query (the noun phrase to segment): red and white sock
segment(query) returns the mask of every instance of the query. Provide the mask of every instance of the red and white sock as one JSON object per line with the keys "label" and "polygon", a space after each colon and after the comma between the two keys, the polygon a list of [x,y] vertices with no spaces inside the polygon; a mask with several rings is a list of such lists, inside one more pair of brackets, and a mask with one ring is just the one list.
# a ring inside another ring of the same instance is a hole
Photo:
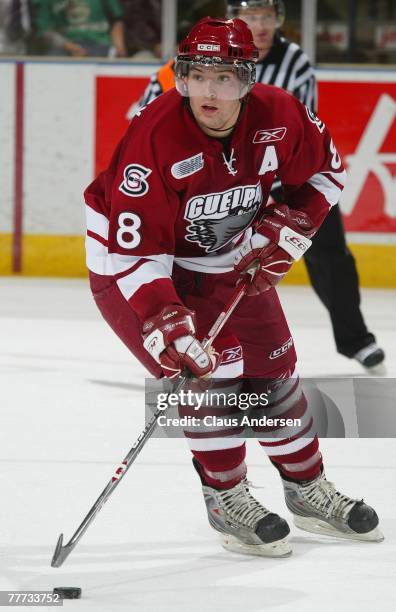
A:
{"label": "red and white sock", "polygon": [[245,478],[247,469],[244,461],[246,453],[245,443],[235,448],[207,451],[201,451],[191,450],[194,456],[200,464],[200,473],[202,478],[207,485],[217,489],[228,489],[233,487]]}

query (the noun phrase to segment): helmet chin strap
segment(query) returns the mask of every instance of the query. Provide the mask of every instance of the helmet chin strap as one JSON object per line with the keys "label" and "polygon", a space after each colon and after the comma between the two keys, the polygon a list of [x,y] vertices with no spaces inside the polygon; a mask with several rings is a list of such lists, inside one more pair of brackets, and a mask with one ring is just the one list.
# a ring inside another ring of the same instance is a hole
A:
{"label": "helmet chin strap", "polygon": [[239,123],[246,106],[246,103],[248,99],[249,95],[249,92],[248,94],[243,97],[245,98],[240,99],[240,108],[236,122],[231,126],[227,128],[221,129],[213,128],[209,128],[214,132],[225,132],[231,130],[233,130],[238,124]]}
{"label": "helmet chin strap", "polygon": [[216,132],[225,132],[234,129],[238,122],[238,119],[233,125],[223,129],[214,128],[210,128],[211,131]]}

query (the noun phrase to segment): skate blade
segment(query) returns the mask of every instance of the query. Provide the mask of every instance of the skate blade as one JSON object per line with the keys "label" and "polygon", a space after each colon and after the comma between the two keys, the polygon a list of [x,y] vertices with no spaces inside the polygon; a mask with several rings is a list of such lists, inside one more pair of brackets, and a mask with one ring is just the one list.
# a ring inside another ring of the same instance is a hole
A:
{"label": "skate blade", "polygon": [[369,532],[363,534],[348,532],[342,532],[325,522],[311,517],[303,517],[294,515],[294,524],[299,528],[306,531],[317,534],[349,540],[371,542],[380,542],[384,540],[384,536],[378,527]]}
{"label": "skate blade", "polygon": [[387,375],[387,370],[386,365],[382,362],[372,367],[367,367],[363,366],[364,369],[366,373],[374,377],[383,377]]}
{"label": "skate blade", "polygon": [[292,552],[291,546],[286,538],[267,544],[248,545],[244,543],[235,537],[230,535],[223,535],[221,538],[222,545],[227,551],[242,554],[277,558],[282,558],[290,556]]}

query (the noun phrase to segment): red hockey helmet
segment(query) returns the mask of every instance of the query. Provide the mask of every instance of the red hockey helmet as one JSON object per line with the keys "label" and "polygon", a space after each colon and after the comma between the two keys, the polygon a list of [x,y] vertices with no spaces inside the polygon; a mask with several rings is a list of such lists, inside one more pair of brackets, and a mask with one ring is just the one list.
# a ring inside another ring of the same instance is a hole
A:
{"label": "red hockey helmet", "polygon": [[258,51],[254,44],[251,32],[245,22],[239,19],[230,20],[206,17],[196,24],[184,40],[180,44],[175,66],[175,77],[177,90],[183,95],[189,96],[188,77],[191,68],[199,66],[213,68],[219,71],[230,70],[234,72],[241,83],[241,87],[238,96],[240,98],[244,97],[251,88],[255,81],[255,61],[258,57]]}

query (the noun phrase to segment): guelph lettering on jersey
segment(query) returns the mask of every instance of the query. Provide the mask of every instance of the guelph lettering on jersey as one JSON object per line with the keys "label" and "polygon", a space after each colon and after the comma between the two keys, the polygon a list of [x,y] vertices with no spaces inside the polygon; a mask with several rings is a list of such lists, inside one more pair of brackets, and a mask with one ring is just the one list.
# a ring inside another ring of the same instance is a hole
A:
{"label": "guelph lettering on jersey", "polygon": [[209,253],[222,248],[249,226],[253,220],[262,202],[262,189],[259,181],[257,184],[232,188],[224,192],[201,195],[191,198],[187,203],[184,218],[192,222],[187,227],[186,240],[197,243]]}

